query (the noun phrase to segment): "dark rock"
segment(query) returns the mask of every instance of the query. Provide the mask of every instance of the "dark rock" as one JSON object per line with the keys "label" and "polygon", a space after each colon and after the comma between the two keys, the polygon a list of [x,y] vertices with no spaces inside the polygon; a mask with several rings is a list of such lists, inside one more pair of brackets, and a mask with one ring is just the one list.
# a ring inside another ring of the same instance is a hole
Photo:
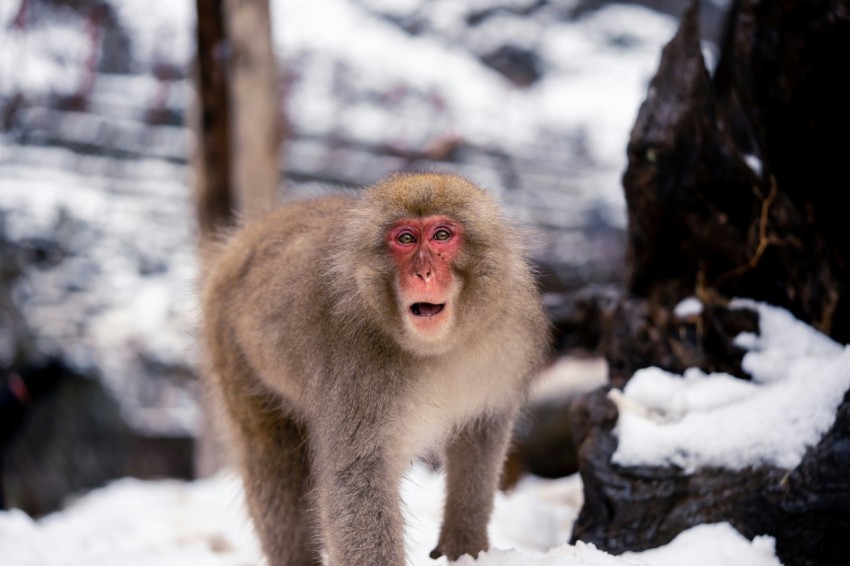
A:
{"label": "dark rock", "polygon": [[670,467],[621,467],[611,463],[617,440],[611,432],[617,420],[617,409],[607,396],[607,389],[600,389],[582,398],[572,405],[572,428],[579,455],[579,467],[585,487],[585,502],[574,528],[572,541],[591,542],[611,553],[646,550],[668,543],[683,530],[704,523],[729,522],[747,538],[767,534],[776,538],[777,554],[784,565],[829,566],[843,564],[850,549],[850,540],[845,536],[850,530],[850,486],[846,474],[850,460],[850,393],[845,397],[833,427],[792,472],[769,467],[752,468],[738,472],[719,469],[703,469],[689,475]]}
{"label": "dark rock", "polygon": [[599,354],[605,330],[605,321],[610,320],[612,311],[620,303],[622,289],[613,285],[588,285],[574,292],[552,293],[553,297],[548,300],[550,317],[553,322],[554,348],[559,354]]}
{"label": "dark rock", "polygon": [[[629,217],[629,275],[625,297],[603,313],[603,347],[611,369],[611,384],[621,387],[638,368],[655,365],[677,373],[690,366],[747,377],[740,367],[742,352],[730,341],[738,332],[757,329],[752,313],[725,309],[728,298],[747,297],[780,306],[842,343],[850,342],[850,311],[846,291],[850,286],[850,247],[835,187],[845,185],[848,176],[842,161],[850,119],[850,87],[842,77],[850,50],[850,5],[846,1],[742,0],[735,3],[721,60],[713,78],[705,68],[699,46],[697,3],[692,3],[676,36],[668,45],[634,127],[628,149],[629,165],[624,177]],[[778,557],[785,566],[844,564],[850,548],[850,475],[850,391],[843,400],[832,428],[792,471],[763,466],[744,470],[701,469],[689,474],[672,467],[622,467],[610,463],[617,442],[612,433],[618,411],[601,389],[572,404],[572,427],[585,489],[585,504],[574,528],[573,539],[591,542],[612,553],[658,547],[693,525],[727,521],[746,537],[766,534],[775,537]],[[676,303],[693,294],[705,304],[701,314],[680,319],[672,314]]]}
{"label": "dark rock", "polygon": [[[781,520],[777,526],[781,534],[777,542],[779,556],[793,556],[793,561],[785,562],[786,566],[793,564],[843,564],[850,552],[850,538],[846,537],[850,530],[850,482],[847,477],[847,472],[850,468],[850,392],[848,392],[839,408],[834,425],[817,446],[809,451],[801,464],[789,474],[783,484],[776,501],[781,513]],[[807,561],[799,557],[809,557]]]}
{"label": "dark rock", "polygon": [[602,320],[602,349],[608,362],[610,384],[621,388],[637,370],[652,365],[678,374],[690,367],[699,367],[708,372],[722,372],[748,379],[740,364],[745,352],[732,342],[740,332],[757,332],[758,326],[756,314],[748,309],[729,309],[720,304],[706,304],[700,314],[678,319],[670,309],[636,297],[627,297],[604,312]]}
{"label": "dark rock", "polygon": [[36,340],[21,310],[14,297],[13,288],[24,273],[26,263],[26,259],[29,255],[25,247],[7,237],[6,228],[6,218],[4,213],[0,210],[0,370],[9,368],[27,358],[36,354]]}
{"label": "dark rock", "polygon": [[[782,307],[841,342],[850,342],[850,310],[844,290],[850,287],[850,240],[844,236],[842,215],[834,202],[834,185],[847,177],[838,148],[846,147],[844,133],[850,125],[850,86],[840,79],[843,53],[850,52],[850,19],[846,2],[763,2],[742,0],[713,83],[705,68],[699,48],[696,12],[692,9],[675,38],[667,46],[633,130],[628,150],[629,165],[623,179],[629,214],[629,291],[659,303],[705,290],[725,297],[752,296]],[[755,171],[746,163],[755,157],[761,164]]]}
{"label": "dark rock", "polygon": [[528,87],[541,77],[540,60],[534,51],[511,45],[504,45],[480,57],[483,63],[497,71],[514,84],[521,87]]}
{"label": "dark rock", "polygon": [[735,474],[724,470],[703,470],[691,475],[684,475],[679,469],[643,467],[626,468],[610,463],[617,444],[616,439],[611,432],[617,420],[617,409],[608,398],[606,389],[600,389],[582,398],[572,409],[573,429],[580,459],[579,465],[585,487],[585,502],[574,528],[572,540],[590,542],[610,552],[618,554],[627,550],[644,550],[667,544],[682,531],[699,524],[728,521],[746,537],[776,532],[777,515],[771,501],[785,474],[781,469],[754,469]]}
{"label": "dark rock", "polygon": [[515,428],[514,435],[503,473],[502,488],[508,489],[517,483],[520,478],[528,474],[546,478],[559,478],[568,476],[578,471],[578,458],[572,432],[570,417],[570,407],[577,397],[571,396],[566,398],[542,400],[532,403]]}
{"label": "dark rock", "polygon": [[169,477],[188,479],[193,477],[193,439],[184,436],[154,437],[141,435],[126,423],[117,402],[98,380],[82,376],[66,368],[62,378],[51,391],[33,400],[22,423],[0,455],[3,461],[2,476],[6,506],[22,509],[33,516],[40,516],[61,508],[72,497],[121,477],[130,476],[146,479]]}

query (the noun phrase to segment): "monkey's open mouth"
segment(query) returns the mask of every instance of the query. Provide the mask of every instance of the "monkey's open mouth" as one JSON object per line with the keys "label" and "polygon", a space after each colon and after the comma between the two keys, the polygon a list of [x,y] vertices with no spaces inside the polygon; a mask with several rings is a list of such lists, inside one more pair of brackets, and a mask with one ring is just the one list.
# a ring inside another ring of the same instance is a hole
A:
{"label": "monkey's open mouth", "polygon": [[439,314],[444,308],[445,304],[435,304],[423,302],[415,303],[410,307],[411,312],[416,316],[429,317]]}

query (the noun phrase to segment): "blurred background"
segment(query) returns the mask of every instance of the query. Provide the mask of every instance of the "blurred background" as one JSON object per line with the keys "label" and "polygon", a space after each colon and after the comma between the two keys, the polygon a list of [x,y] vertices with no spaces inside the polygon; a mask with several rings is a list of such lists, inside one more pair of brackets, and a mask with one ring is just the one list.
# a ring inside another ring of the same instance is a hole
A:
{"label": "blurred background", "polygon": [[[204,426],[197,379],[200,359],[195,334],[199,239],[197,195],[220,161],[203,154],[210,122],[228,122],[195,96],[206,72],[198,63],[199,44],[213,64],[228,60],[241,47],[235,42],[204,43],[200,29],[216,30],[206,10],[222,2],[122,0],[4,0],[0,5],[0,385],[0,443],[4,504],[38,516],[56,509],[73,497],[119,476],[195,478],[209,471],[196,455]],[[394,170],[444,169],[459,172],[497,194],[512,215],[529,229],[546,303],[558,327],[556,375],[581,382],[605,379],[605,364],[597,355],[594,328],[582,327],[582,292],[621,284],[626,243],[626,211],[621,181],[630,131],[665,43],[673,36],[686,0],[270,0],[266,20],[275,70],[271,96],[278,197],[295,198],[373,182]],[[728,1],[704,0],[700,4],[704,57],[713,65]],[[553,377],[540,397],[566,394]],[[566,473],[575,462],[555,462],[552,474]],[[24,404],[15,394],[21,381],[30,393]]]}

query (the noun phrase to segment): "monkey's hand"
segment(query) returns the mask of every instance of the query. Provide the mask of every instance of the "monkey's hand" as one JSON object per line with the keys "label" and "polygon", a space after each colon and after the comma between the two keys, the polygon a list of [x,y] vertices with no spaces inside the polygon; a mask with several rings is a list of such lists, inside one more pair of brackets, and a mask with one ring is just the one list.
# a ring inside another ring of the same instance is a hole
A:
{"label": "monkey's hand", "polygon": [[454,561],[464,554],[468,554],[474,558],[482,551],[487,550],[489,546],[486,531],[482,533],[462,532],[455,531],[449,534],[444,530],[437,545],[430,553],[430,558],[435,559],[445,556],[451,561]]}

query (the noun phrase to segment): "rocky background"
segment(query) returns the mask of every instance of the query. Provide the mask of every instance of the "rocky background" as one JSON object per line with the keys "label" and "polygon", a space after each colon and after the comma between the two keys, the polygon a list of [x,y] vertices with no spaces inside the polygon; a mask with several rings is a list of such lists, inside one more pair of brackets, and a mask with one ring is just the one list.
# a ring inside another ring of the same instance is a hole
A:
{"label": "rocky background", "polygon": [[[24,0],[4,3],[0,76],[0,253],[3,259],[0,291],[0,368],[24,372],[45,389],[21,425],[5,439],[3,474],[7,502],[38,516],[57,508],[70,496],[116,477],[192,477],[199,417],[194,335],[195,222],[190,192],[192,141],[185,125],[192,98],[193,3],[153,4],[123,0]],[[287,130],[281,161],[285,198],[371,182],[394,169],[452,168],[496,190],[514,215],[534,231],[536,259],[553,317],[560,318],[559,351],[593,352],[595,338],[584,317],[580,291],[588,285],[617,285],[622,281],[626,240],[625,209],[619,182],[623,160],[610,158],[587,123],[539,124],[516,122],[516,132],[464,126],[462,108],[481,99],[436,90],[416,80],[418,59],[399,75],[377,73],[370,65],[310,47],[309,38],[281,52],[282,93]],[[587,49],[628,75],[640,71],[648,81],[664,38],[672,34],[685,2],[579,2],[571,4],[532,1],[396,3],[365,0],[334,4],[341,18],[354,11],[371,33],[413,43],[412,55],[450,45],[463,81],[485,80],[494,97],[520,97],[561,79],[566,95],[583,75],[579,62],[556,58],[540,37],[559,26],[577,26]],[[717,37],[722,26],[722,8],[705,2],[706,38]],[[550,471],[550,475],[576,469],[573,456]],[[54,377],[45,369],[55,362],[68,369]],[[647,19],[642,9],[657,9],[656,19]],[[649,21],[648,30],[628,21]],[[563,422],[563,404],[553,412]],[[635,105],[644,86],[636,84]],[[624,111],[611,104],[612,117]]]}

